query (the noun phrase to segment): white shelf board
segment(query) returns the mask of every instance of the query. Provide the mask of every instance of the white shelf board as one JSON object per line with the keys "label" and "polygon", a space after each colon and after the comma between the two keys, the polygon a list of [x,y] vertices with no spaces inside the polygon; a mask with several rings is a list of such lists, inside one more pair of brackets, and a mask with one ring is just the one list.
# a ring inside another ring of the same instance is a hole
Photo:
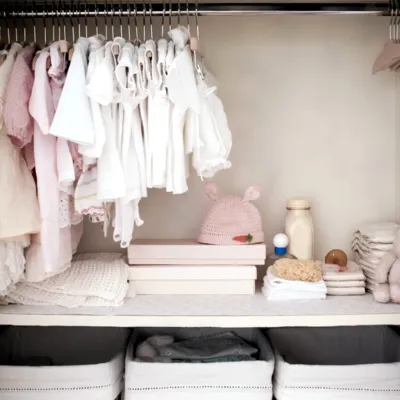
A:
{"label": "white shelf board", "polygon": [[330,296],[325,300],[282,301],[278,302],[267,301],[260,292],[253,296],[240,295],[226,296],[207,295],[203,296],[184,295],[178,296],[170,295],[166,296],[150,295],[127,299],[124,305],[118,308],[103,308],[85,307],[70,309],[54,306],[28,306],[16,305],[0,306],[0,325],[72,326],[114,326],[125,327],[148,326],[193,327],[270,327],[293,326],[338,326],[361,325],[400,325],[400,305],[375,303],[371,295],[359,296]]}

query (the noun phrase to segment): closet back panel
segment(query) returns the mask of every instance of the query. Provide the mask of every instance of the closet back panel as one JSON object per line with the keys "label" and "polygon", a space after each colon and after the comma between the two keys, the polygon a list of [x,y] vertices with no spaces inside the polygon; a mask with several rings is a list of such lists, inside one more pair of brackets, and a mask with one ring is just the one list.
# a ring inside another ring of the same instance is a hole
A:
{"label": "closet back panel", "polygon": [[[207,64],[219,81],[219,93],[224,103],[233,135],[232,170],[219,172],[215,179],[220,186],[221,192],[242,194],[248,185],[259,184],[263,194],[256,203],[262,214],[268,244],[274,234],[284,229],[285,199],[296,196],[305,196],[311,200],[315,227],[316,256],[321,259],[330,248],[338,247],[348,250],[352,233],[362,222],[396,219],[398,209],[398,146],[396,123],[396,75],[388,72],[372,77],[371,66],[387,39],[389,22],[386,18],[359,16],[285,16],[200,17],[200,32],[206,55]],[[143,238],[195,238],[202,219],[211,202],[204,193],[201,180],[192,173],[187,195],[174,196],[162,190],[151,190],[149,197],[141,202],[141,215],[146,223],[137,230],[137,236]],[[101,226],[87,223],[79,251],[98,251],[119,250],[118,244],[113,242],[112,235],[104,240]]]}

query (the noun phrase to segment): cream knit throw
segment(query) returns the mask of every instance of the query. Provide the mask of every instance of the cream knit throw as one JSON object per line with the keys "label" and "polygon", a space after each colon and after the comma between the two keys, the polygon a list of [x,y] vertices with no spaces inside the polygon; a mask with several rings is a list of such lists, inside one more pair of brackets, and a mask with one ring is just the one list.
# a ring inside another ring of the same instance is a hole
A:
{"label": "cream knit throw", "polygon": [[71,268],[56,276],[47,279],[41,282],[23,282],[16,285],[16,289],[6,297],[6,302],[29,305],[57,305],[71,308],[81,306],[118,306],[122,305],[128,290],[128,278],[129,270],[123,259],[121,254],[98,253],[96,254],[88,254],[78,255],[72,263]]}

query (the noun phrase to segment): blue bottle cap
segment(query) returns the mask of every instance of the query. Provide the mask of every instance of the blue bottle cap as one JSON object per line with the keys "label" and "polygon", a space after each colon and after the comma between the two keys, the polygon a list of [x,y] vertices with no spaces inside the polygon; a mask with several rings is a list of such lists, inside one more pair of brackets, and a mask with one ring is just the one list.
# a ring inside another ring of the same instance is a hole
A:
{"label": "blue bottle cap", "polygon": [[276,255],[282,255],[286,254],[287,250],[286,247],[275,247],[274,250]]}

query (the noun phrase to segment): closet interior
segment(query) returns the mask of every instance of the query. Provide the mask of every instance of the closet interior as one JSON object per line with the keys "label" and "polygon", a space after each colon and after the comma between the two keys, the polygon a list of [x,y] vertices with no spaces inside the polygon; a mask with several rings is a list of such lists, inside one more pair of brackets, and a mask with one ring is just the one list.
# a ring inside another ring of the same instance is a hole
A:
{"label": "closet interior", "polygon": [[400,2],[394,1],[285,2],[185,1],[23,0],[0,3],[0,240],[0,400],[69,399],[126,400],[226,398],[292,400],[330,398],[384,400],[398,399],[400,391],[400,105]]}

